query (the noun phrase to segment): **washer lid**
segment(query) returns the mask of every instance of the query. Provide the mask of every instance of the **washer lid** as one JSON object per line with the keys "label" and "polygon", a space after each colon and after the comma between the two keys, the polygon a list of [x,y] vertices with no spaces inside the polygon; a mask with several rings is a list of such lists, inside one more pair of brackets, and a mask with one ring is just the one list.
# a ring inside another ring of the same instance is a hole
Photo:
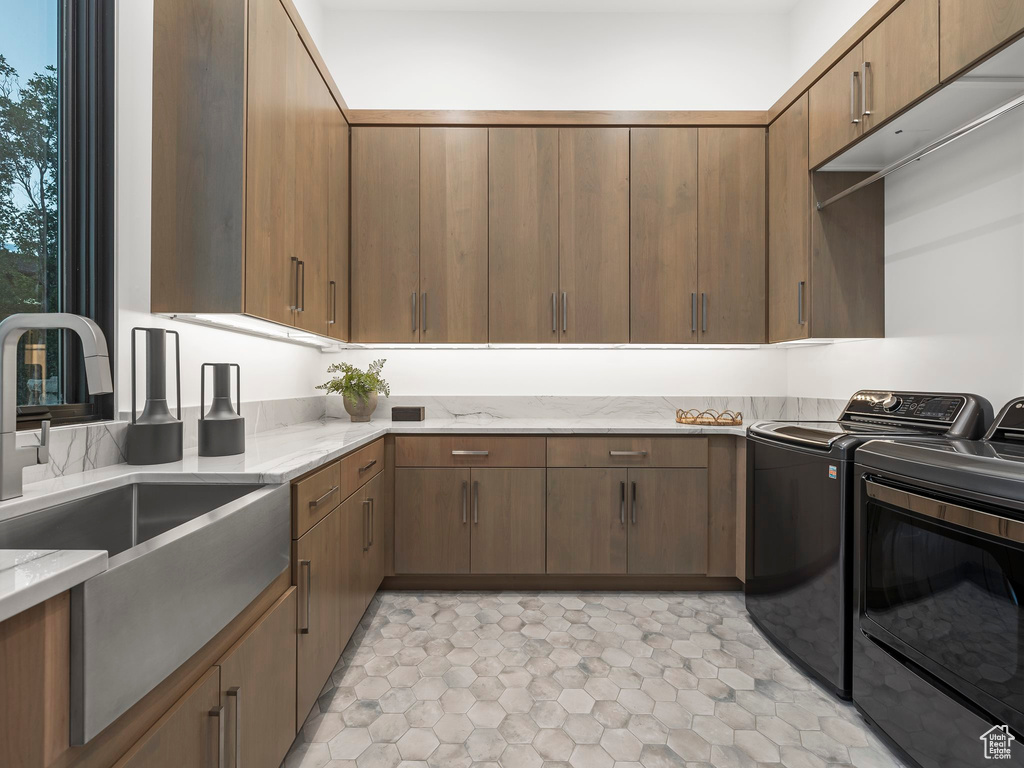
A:
{"label": "washer lid", "polygon": [[796,421],[794,422],[757,422],[749,427],[750,433],[780,442],[796,443],[828,449],[837,441],[845,437],[859,437],[866,441],[885,437],[920,436],[927,433],[925,429],[911,427],[878,425],[860,422],[812,421]]}

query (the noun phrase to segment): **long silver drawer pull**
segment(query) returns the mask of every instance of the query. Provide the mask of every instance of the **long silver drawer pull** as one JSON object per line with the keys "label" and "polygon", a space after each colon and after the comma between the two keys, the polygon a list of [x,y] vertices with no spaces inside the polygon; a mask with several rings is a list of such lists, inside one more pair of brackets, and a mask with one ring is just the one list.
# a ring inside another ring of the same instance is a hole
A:
{"label": "long silver drawer pull", "polygon": [[463,480],[462,487],[462,523],[466,524],[467,522],[468,487],[468,483]]}
{"label": "long silver drawer pull", "polygon": [[223,768],[224,764],[225,750],[225,728],[223,706],[218,705],[209,711],[209,717],[216,719],[217,735],[217,747],[216,768]]}
{"label": "long silver drawer pull", "polygon": [[624,451],[620,450],[610,450],[609,455],[613,457],[625,457],[636,456],[640,457],[647,456],[649,453],[645,450]]}
{"label": "long silver drawer pull", "polygon": [[299,560],[300,571],[304,566],[306,569],[306,603],[305,620],[304,625],[299,628],[300,634],[308,634],[310,630],[310,610],[311,580],[311,560]]}
{"label": "long silver drawer pull", "polygon": [[708,301],[706,293],[702,293],[702,332],[707,332],[708,318]]}
{"label": "long silver drawer pull", "polygon": [[375,506],[375,501],[373,497],[368,500],[369,504],[369,547],[372,547],[374,543],[374,528]]}
{"label": "long silver drawer pull", "polygon": [[368,551],[370,547],[370,541],[371,535],[369,531],[371,526],[370,517],[370,499],[364,499],[361,503],[363,511],[363,525],[364,529],[363,534],[363,552]]}
{"label": "long silver drawer pull", "polygon": [[859,74],[855,69],[850,75],[850,120],[851,124],[858,124],[860,121],[856,113],[856,85]]}
{"label": "long silver drawer pull", "polygon": [[697,303],[696,294],[694,291],[691,295],[691,332],[697,332]]}
{"label": "long silver drawer pull", "polygon": [[293,298],[294,299],[289,308],[290,310],[294,311],[298,310],[299,294],[299,262],[298,257],[291,257],[291,262],[293,277],[293,285],[294,289]]}
{"label": "long silver drawer pull", "polygon": [[625,526],[626,488],[626,484],[623,480],[620,484],[620,524]]}
{"label": "long silver drawer pull", "polygon": [[861,87],[862,101],[862,116],[869,116],[872,114],[869,108],[869,81],[868,76],[871,65],[870,61],[865,61],[862,65]]}
{"label": "long silver drawer pull", "polygon": [[337,282],[332,280],[333,281],[329,281],[330,297],[329,301],[332,303],[332,314],[331,318],[328,322],[329,325],[334,325],[337,321]]}
{"label": "long silver drawer pull", "polygon": [[557,334],[557,294],[553,292],[551,296],[552,300],[552,332]]}
{"label": "long silver drawer pull", "polygon": [[473,481],[473,520],[474,524],[478,524],[479,520],[479,481]]}
{"label": "long silver drawer pull", "polygon": [[637,525],[637,483],[634,481],[631,488],[632,504],[631,503],[632,524]]}
{"label": "long silver drawer pull", "polygon": [[234,768],[241,768],[242,764],[240,751],[241,751],[240,725],[241,721],[241,708],[240,687],[234,686],[227,691],[227,696],[234,700],[235,719],[234,738]]}
{"label": "long silver drawer pull", "polygon": [[489,456],[489,450],[452,450],[450,455],[457,456]]}
{"label": "long silver drawer pull", "polygon": [[804,295],[805,281],[798,281],[798,325],[803,325],[804,323],[803,309],[804,303]]}
{"label": "long silver drawer pull", "polygon": [[296,311],[303,312],[306,310],[305,304],[305,290],[304,286],[305,276],[305,265],[303,260],[298,260],[298,266],[301,271],[301,299]]}
{"label": "long silver drawer pull", "polygon": [[367,471],[371,468],[376,465],[377,461],[378,460],[374,459],[364,466],[359,468],[358,471],[360,473]]}
{"label": "long silver drawer pull", "polygon": [[414,333],[417,329],[417,293],[413,291],[411,300],[412,302],[412,330]]}
{"label": "long silver drawer pull", "polygon": [[330,496],[339,490],[339,486],[335,485],[328,491],[323,495],[317,499],[309,502],[310,509],[317,507]]}
{"label": "long silver drawer pull", "polygon": [[877,483],[869,480],[866,484],[866,492],[869,497],[892,506],[950,524],[950,525],[1014,542],[1024,544],[1024,522],[952,503],[946,502]]}
{"label": "long silver drawer pull", "polygon": [[567,292],[562,292],[562,331],[567,333]]}
{"label": "long silver drawer pull", "polygon": [[421,305],[422,315],[421,322],[421,331],[427,331],[427,292],[422,292]]}

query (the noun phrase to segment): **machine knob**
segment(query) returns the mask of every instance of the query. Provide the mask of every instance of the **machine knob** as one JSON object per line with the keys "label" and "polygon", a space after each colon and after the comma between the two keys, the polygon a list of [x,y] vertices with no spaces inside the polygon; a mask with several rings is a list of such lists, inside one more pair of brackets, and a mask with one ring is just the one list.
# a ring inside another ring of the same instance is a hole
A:
{"label": "machine knob", "polygon": [[896,411],[904,403],[901,397],[891,394],[881,402],[883,410],[890,413]]}

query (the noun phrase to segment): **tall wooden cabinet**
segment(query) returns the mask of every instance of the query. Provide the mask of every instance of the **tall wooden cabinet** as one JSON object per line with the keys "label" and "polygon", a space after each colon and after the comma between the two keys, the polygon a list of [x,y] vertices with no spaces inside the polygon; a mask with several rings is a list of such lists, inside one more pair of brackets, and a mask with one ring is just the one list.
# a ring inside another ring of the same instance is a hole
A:
{"label": "tall wooden cabinet", "polygon": [[698,128],[631,128],[630,136],[630,341],[634,343],[690,343],[699,341],[698,310],[697,196]]}
{"label": "tall wooden cabinet", "polygon": [[339,142],[346,142],[348,127],[329,74],[320,70],[292,19],[293,7],[278,0],[224,0],[191,3],[157,0],[154,4],[154,66],[151,307],[153,312],[245,314],[319,334],[342,338],[344,327],[336,308],[337,286],[347,274],[347,191],[327,171],[347,174]]}
{"label": "tall wooden cabinet", "polygon": [[328,222],[329,226],[328,279],[328,333],[333,339],[347,340],[351,338],[349,329],[350,309],[349,175],[350,128],[341,113],[332,113],[328,124],[330,152],[329,199]]}
{"label": "tall wooden cabinet", "polygon": [[559,263],[560,341],[576,343],[625,343],[629,341],[629,212],[629,128],[561,128],[559,132]]}
{"label": "tall wooden cabinet", "polygon": [[766,131],[760,128],[707,128],[698,130],[698,209],[699,318],[700,340],[705,343],[748,343],[765,341],[766,189],[765,151]]}
{"label": "tall wooden cabinet", "polygon": [[510,128],[489,128],[489,160],[488,228],[489,248],[489,342],[494,343],[549,343],[558,341],[560,332],[559,315],[559,131],[555,128]]}

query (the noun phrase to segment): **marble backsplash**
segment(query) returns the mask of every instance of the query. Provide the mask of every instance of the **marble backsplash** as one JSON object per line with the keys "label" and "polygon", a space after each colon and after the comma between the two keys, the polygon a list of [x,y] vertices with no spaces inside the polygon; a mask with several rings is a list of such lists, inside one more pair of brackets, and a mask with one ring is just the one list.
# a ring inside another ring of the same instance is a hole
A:
{"label": "marble backsplash", "polygon": [[[388,419],[393,405],[423,405],[429,418],[454,418],[478,425],[501,419],[583,419],[587,418],[656,420],[673,418],[677,409],[727,409],[743,412],[745,425],[760,419],[835,419],[842,410],[846,400],[772,397],[703,397],[699,396],[653,397],[477,396],[398,396],[379,400],[377,419]],[[30,483],[125,462],[127,425],[131,414],[123,413],[118,421],[53,428],[50,433],[50,459],[47,464],[30,467],[24,471],[24,483]],[[326,418],[347,418],[340,397],[319,395],[304,398],[243,402],[241,411],[246,420],[246,435],[252,435],[295,424],[322,420]],[[197,447],[200,407],[182,408],[184,449]],[[39,432],[25,432],[18,435],[18,445],[34,445],[38,443]]]}

